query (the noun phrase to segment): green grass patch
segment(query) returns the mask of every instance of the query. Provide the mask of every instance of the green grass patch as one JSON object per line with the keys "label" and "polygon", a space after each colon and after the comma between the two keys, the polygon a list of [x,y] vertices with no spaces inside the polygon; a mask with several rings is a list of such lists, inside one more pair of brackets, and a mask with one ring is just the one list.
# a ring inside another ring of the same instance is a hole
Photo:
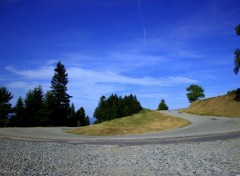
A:
{"label": "green grass patch", "polygon": [[167,115],[164,114],[158,111],[147,110],[145,109],[140,112],[132,115],[132,116],[123,117],[123,118],[116,119],[98,124],[80,128],[74,130],[68,131],[67,132],[67,133],[80,135],[103,136],[124,135],[149,133],[163,131],[179,128],[190,124],[190,122],[180,118]]}

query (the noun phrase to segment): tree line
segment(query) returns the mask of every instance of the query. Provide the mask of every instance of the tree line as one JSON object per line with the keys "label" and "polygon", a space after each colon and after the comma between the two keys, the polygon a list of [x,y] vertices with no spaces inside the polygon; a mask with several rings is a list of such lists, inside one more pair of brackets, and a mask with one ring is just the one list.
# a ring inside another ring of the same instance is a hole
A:
{"label": "tree line", "polygon": [[96,118],[96,122],[94,123],[99,123],[110,120],[122,117],[129,116],[142,110],[142,108],[140,102],[138,101],[136,96],[131,94],[123,97],[112,94],[109,98],[107,98],[104,96],[101,97],[99,101],[98,105],[94,112],[94,117]]}
{"label": "tree line", "polygon": [[[67,93],[68,75],[64,66],[61,62],[58,62],[56,67],[54,70],[54,75],[51,81],[51,89],[44,94],[41,85],[27,92],[25,98],[19,97],[14,108],[12,108],[9,102],[13,97],[6,87],[0,87],[0,127],[11,126],[27,127],[38,126],[85,126],[90,124],[88,115],[86,116],[84,108],[80,107],[76,112],[74,104],[70,105],[70,100],[71,96]],[[136,96],[131,94],[123,97],[113,94],[108,98],[102,96],[96,109],[95,110],[93,115],[96,119],[95,123],[99,123],[110,120],[127,116],[129,116],[142,110],[142,107]],[[187,96],[190,103],[204,97],[204,91],[199,85],[190,85],[186,90],[188,91]],[[168,106],[166,104],[164,99],[162,99],[157,109],[158,110],[168,110]]]}
{"label": "tree line", "polygon": [[34,89],[27,91],[25,99],[19,97],[16,103],[15,107],[12,108],[11,104],[9,103],[13,96],[7,89],[6,87],[0,87],[0,127],[11,126],[29,127],[36,126],[82,126],[89,125],[89,117],[85,115],[85,112],[83,106],[76,111],[73,103],[70,107],[70,100],[71,96],[67,93],[68,75],[64,66],[61,62],[58,62],[56,67],[54,70],[54,75],[51,81],[51,90],[44,94],[41,86],[35,87]]}

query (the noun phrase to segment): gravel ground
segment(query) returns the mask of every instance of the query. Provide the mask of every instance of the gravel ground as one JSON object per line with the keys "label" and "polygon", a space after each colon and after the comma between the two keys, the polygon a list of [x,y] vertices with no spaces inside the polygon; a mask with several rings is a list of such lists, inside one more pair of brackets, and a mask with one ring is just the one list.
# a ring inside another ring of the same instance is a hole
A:
{"label": "gravel ground", "polygon": [[203,175],[220,176],[218,175],[231,176],[235,176],[240,174],[240,139],[230,139],[207,142],[193,143],[186,143],[158,145],[125,146],[111,145],[87,145],[47,142],[16,141],[10,140],[0,140],[0,175],[8,176],[23,175],[23,176],[30,175],[90,175],[139,175]]}

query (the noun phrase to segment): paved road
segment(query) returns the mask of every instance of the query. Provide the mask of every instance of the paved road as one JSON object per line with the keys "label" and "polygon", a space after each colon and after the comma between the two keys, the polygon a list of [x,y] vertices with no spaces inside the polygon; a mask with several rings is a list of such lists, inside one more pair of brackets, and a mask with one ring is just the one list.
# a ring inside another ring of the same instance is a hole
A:
{"label": "paved road", "polygon": [[118,136],[103,137],[85,136],[73,135],[64,133],[64,131],[73,128],[65,127],[43,128],[40,127],[36,128],[0,128],[0,139],[24,140],[37,141],[48,141],[55,142],[72,143],[95,144],[133,145],[146,144],[173,143],[178,143],[192,141],[204,141],[224,139],[233,138],[240,138],[240,118],[213,117],[209,116],[202,116],[180,113],[177,111],[164,111],[165,114],[176,116],[190,121],[192,124],[188,126],[179,129],[168,131],[149,134],[140,135]]}

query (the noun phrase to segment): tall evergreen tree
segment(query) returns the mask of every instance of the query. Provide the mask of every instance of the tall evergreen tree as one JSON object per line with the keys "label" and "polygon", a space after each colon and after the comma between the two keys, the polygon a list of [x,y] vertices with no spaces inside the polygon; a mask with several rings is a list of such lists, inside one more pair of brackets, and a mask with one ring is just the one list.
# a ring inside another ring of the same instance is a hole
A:
{"label": "tall evergreen tree", "polygon": [[38,87],[37,87],[32,90],[28,91],[27,95],[26,93],[25,104],[25,111],[26,121],[25,126],[39,126],[43,124],[42,120],[43,116],[43,109],[44,97],[42,88],[40,86]]}
{"label": "tall evergreen tree", "polygon": [[71,107],[70,108],[70,113],[68,117],[68,125],[71,126],[77,126],[77,122],[75,108],[74,104],[72,103]]}
{"label": "tall evergreen tree", "polygon": [[11,113],[12,109],[11,104],[9,102],[13,97],[11,93],[11,92],[8,91],[6,87],[0,87],[0,127],[4,127],[8,125],[9,120],[8,119],[8,115]]}
{"label": "tall evergreen tree", "polygon": [[83,107],[82,107],[76,112],[77,126],[85,126],[89,125],[89,120],[88,116],[85,115],[85,111]]}
{"label": "tall evergreen tree", "polygon": [[104,121],[106,115],[107,115],[106,113],[107,109],[106,98],[105,96],[101,96],[100,99],[99,104],[98,102],[98,106],[95,110],[93,116],[97,119],[95,123],[100,123]]}
{"label": "tall evergreen tree", "polygon": [[11,126],[24,126],[25,122],[25,107],[24,102],[22,98],[23,97],[19,97],[16,103],[16,107],[15,105],[14,110],[15,115],[11,118]]}
{"label": "tall evergreen tree", "polygon": [[45,116],[47,123],[48,121],[47,125],[50,126],[54,126],[54,122],[55,118],[54,120],[55,104],[55,98],[52,92],[53,91],[47,91],[46,96],[45,94],[44,109],[43,107],[44,111],[43,109],[44,118]]}
{"label": "tall evergreen tree", "polygon": [[61,62],[58,62],[56,67],[54,71],[54,76],[52,77],[51,86],[52,92],[54,96],[55,100],[54,117],[54,122],[53,120],[54,125],[60,126],[62,125],[66,125],[67,121],[67,118],[70,113],[70,100],[71,96],[67,93],[68,75],[64,66]]}

